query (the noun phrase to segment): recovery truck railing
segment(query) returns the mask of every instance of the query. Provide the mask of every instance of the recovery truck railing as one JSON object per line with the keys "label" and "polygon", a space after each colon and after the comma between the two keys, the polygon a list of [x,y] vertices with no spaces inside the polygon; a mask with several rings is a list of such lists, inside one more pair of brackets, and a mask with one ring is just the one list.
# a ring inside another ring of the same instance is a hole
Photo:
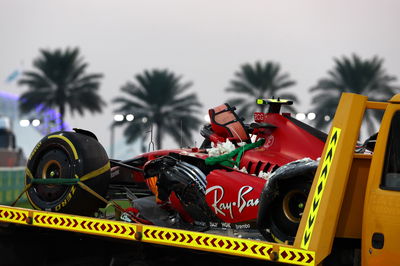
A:
{"label": "recovery truck railing", "polygon": [[345,93],[341,98],[317,171],[309,195],[304,213],[293,245],[282,244],[183,230],[103,219],[19,208],[0,205],[0,222],[10,223],[68,231],[119,239],[136,241],[205,251],[297,265],[318,265],[330,254],[337,227],[347,183],[354,156],[354,148],[359,135],[359,131],[364,113],[366,109],[385,109],[388,103],[368,102],[367,97],[355,94]]}

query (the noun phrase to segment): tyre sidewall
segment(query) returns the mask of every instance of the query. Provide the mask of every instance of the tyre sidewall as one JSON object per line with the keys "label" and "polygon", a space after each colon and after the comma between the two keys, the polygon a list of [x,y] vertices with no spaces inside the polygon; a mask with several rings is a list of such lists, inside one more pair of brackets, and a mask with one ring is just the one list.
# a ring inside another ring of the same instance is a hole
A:
{"label": "tyre sidewall", "polygon": [[[35,147],[28,159],[27,167],[32,174],[37,177],[38,166],[42,156],[53,149],[58,149],[63,151],[68,157],[70,168],[70,173],[68,178],[79,178],[108,164],[108,158],[104,149],[97,140],[89,136],[73,132],[56,132],[43,138]],[[56,200],[49,202],[42,200],[35,193],[34,187],[27,191],[27,197],[31,204],[37,209],[84,215],[91,215],[99,207],[103,205],[97,198],[82,189],[77,185],[72,185],[67,187],[62,196]],[[110,170],[86,181],[84,183],[103,197],[106,193],[110,174]],[[26,175],[26,184],[30,184],[30,178]]]}

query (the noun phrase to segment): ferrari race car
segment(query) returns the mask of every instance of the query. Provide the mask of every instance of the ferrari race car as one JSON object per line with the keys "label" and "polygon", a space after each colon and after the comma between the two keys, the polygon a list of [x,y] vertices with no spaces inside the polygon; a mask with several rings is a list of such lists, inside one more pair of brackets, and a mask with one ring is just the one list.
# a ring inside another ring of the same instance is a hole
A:
{"label": "ferrari race car", "polygon": [[242,232],[257,232],[270,241],[292,241],[296,233],[324,144],[327,135],[297,120],[287,113],[280,113],[281,106],[292,104],[289,100],[272,99],[256,101],[259,104],[270,105],[267,113],[258,112],[254,114],[254,123],[244,124],[235,112],[235,108],[224,104],[209,110],[210,124],[204,126],[201,131],[204,141],[200,147],[169,150],[159,150],[145,153],[125,161],[109,159],[106,152],[93,133],[78,128],[73,132],[60,131],[45,136],[36,146],[28,159],[26,171],[27,196],[30,203],[37,209],[90,216],[94,215],[112,218],[98,210],[109,202],[117,204],[115,200],[128,200],[130,207],[126,208],[118,207],[121,214],[113,218],[131,222],[135,222],[190,230],[226,232],[230,230]]}

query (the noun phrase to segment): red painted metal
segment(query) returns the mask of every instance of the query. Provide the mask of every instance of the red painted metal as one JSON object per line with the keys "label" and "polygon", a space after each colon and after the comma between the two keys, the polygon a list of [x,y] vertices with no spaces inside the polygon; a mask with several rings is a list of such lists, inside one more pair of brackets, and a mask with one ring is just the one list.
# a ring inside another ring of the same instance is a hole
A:
{"label": "red painted metal", "polygon": [[[317,159],[321,154],[324,146],[324,142],[293,123],[286,117],[279,114],[265,114],[262,122],[270,124],[277,128],[259,129],[256,131],[257,139],[262,138],[266,140],[264,145],[262,147],[247,151],[241,160],[240,168],[246,167],[249,174],[258,173],[261,169],[265,172],[273,170],[273,166],[281,166],[295,160],[307,157],[313,159]],[[257,168],[257,164],[262,164]]]}

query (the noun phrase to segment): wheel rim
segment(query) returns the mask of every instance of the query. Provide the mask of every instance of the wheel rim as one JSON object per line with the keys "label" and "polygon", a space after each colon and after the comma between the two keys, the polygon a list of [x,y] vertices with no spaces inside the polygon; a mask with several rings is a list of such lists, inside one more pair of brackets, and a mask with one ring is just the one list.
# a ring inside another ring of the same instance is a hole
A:
{"label": "wheel rim", "polygon": [[[58,161],[54,160],[50,160],[50,161],[46,163],[42,170],[42,174],[41,175],[42,179],[55,178],[60,178],[62,175],[62,170],[61,165]],[[54,185],[48,185],[46,186],[53,187],[54,187]]]}
{"label": "wheel rim", "polygon": [[[53,149],[48,151],[43,155],[42,159],[39,163],[37,169],[37,176],[43,179],[49,179],[70,178],[72,173],[72,167],[69,156],[62,150],[58,149]],[[46,202],[52,202],[57,200],[63,197],[65,193],[67,193],[69,186],[52,184],[40,184],[35,186],[37,193],[38,197],[42,200]]]}
{"label": "wheel rim", "polygon": [[287,219],[294,223],[299,223],[304,210],[307,198],[307,196],[303,191],[297,190],[293,190],[286,194],[283,200],[283,210],[285,215]]}

